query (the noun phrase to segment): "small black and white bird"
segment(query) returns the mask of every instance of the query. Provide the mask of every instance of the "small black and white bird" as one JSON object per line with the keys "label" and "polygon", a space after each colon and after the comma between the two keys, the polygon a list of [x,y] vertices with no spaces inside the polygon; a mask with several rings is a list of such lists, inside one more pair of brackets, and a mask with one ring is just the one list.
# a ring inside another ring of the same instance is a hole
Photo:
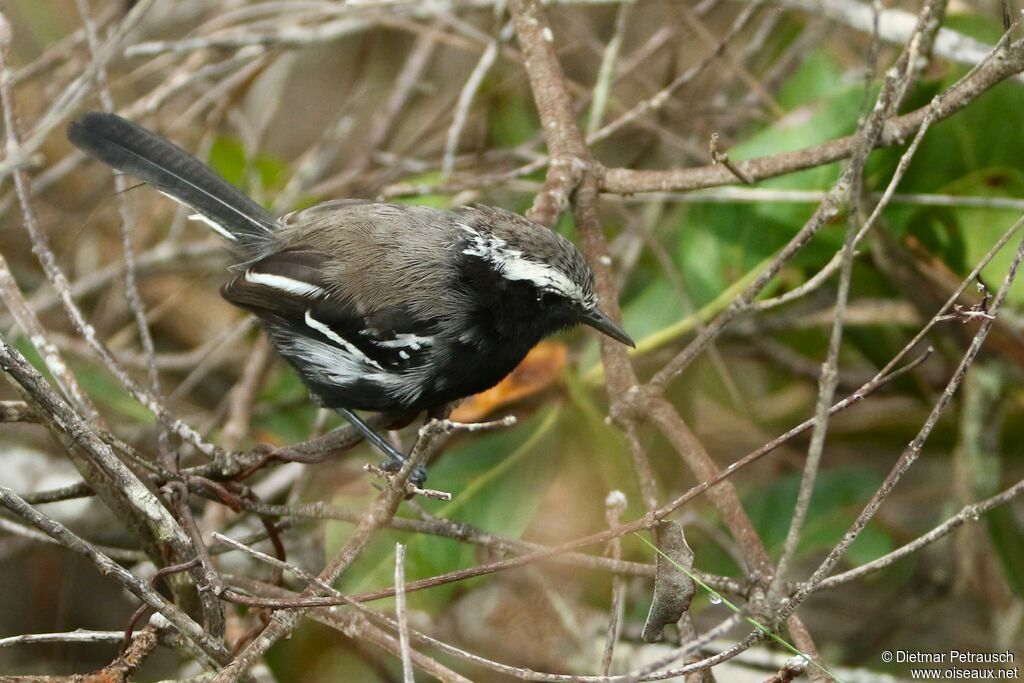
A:
{"label": "small black and white bird", "polygon": [[[225,299],[260,318],[282,356],[294,367],[316,400],[342,413],[397,466],[404,458],[351,411],[363,410],[410,416],[422,410],[435,411],[453,401],[487,389],[505,377],[543,337],[581,322],[631,347],[631,337],[599,309],[591,269],[572,243],[545,227],[502,209],[478,206],[449,210],[358,200],[333,200],[276,218],[189,153],[147,129],[110,113],[90,112],[70,124],[67,138],[86,154],[144,182],[196,212],[190,218],[202,221],[226,239],[243,260],[221,292]],[[414,478],[421,483],[426,473],[418,472]]]}

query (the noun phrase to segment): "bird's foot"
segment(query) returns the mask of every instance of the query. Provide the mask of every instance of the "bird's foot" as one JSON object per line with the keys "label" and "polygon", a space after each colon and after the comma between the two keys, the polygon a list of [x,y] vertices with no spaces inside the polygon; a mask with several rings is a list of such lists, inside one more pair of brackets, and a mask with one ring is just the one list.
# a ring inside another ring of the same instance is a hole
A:
{"label": "bird's foot", "polygon": [[[391,474],[395,474],[401,470],[407,460],[405,456],[399,457],[389,454],[388,459],[384,461],[381,466],[382,470]],[[419,465],[412,470],[407,481],[417,488],[422,489],[427,479],[427,474],[425,466]]]}

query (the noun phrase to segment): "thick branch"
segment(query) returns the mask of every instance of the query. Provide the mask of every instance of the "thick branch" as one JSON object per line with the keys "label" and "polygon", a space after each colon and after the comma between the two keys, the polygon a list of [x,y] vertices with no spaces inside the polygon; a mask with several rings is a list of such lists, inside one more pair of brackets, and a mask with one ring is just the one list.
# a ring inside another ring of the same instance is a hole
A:
{"label": "thick branch", "polygon": [[[601,180],[602,190],[617,194],[631,194],[641,192],[680,191],[735,184],[736,178],[732,171],[719,164],[695,168],[664,170],[636,170],[620,168],[606,169]],[[849,157],[855,148],[858,136],[851,135],[813,147],[744,161],[733,161],[736,167],[745,175],[756,181],[828,164]],[[953,87],[936,113],[936,120],[942,120],[960,111],[994,86],[1014,75],[1024,71],[1024,41],[1018,41],[1011,44],[1006,51],[996,55],[973,75]],[[929,105],[909,113],[889,120],[877,142],[876,147],[899,145],[912,136],[929,114]]]}

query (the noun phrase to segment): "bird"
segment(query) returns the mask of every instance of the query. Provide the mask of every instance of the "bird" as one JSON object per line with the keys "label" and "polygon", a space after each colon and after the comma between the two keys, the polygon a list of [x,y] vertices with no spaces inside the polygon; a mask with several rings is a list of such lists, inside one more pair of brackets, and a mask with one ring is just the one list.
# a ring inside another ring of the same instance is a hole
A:
{"label": "bird", "polygon": [[[87,112],[68,124],[67,139],[85,154],[152,187],[195,212],[188,217],[205,224],[225,239],[239,258],[220,294],[229,302],[257,316],[280,354],[295,370],[316,402],[341,414],[387,457],[385,468],[398,469],[407,459],[353,411],[369,411],[395,416],[440,415],[449,404],[492,387],[513,370],[540,339],[582,323],[628,346],[636,346],[627,332],[600,309],[591,267],[570,240],[542,225],[507,210],[480,205],[447,209],[356,199],[336,199],[276,217],[197,158],[160,135],[111,112]],[[427,474],[419,467],[409,479],[421,487]]]}

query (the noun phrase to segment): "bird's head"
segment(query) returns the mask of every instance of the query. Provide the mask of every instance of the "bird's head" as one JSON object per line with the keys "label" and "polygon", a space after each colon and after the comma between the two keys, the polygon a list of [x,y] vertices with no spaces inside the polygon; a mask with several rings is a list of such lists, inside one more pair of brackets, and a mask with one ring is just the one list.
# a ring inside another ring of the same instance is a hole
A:
{"label": "bird's head", "polygon": [[636,346],[631,337],[601,310],[595,293],[593,272],[582,255],[570,241],[545,227],[512,213],[494,209],[464,209],[465,220],[456,224],[463,235],[459,245],[464,269],[472,274],[477,294],[486,297],[488,306],[496,307],[496,320],[511,331],[524,330],[543,336],[558,329],[579,324],[585,324],[624,344]]}

